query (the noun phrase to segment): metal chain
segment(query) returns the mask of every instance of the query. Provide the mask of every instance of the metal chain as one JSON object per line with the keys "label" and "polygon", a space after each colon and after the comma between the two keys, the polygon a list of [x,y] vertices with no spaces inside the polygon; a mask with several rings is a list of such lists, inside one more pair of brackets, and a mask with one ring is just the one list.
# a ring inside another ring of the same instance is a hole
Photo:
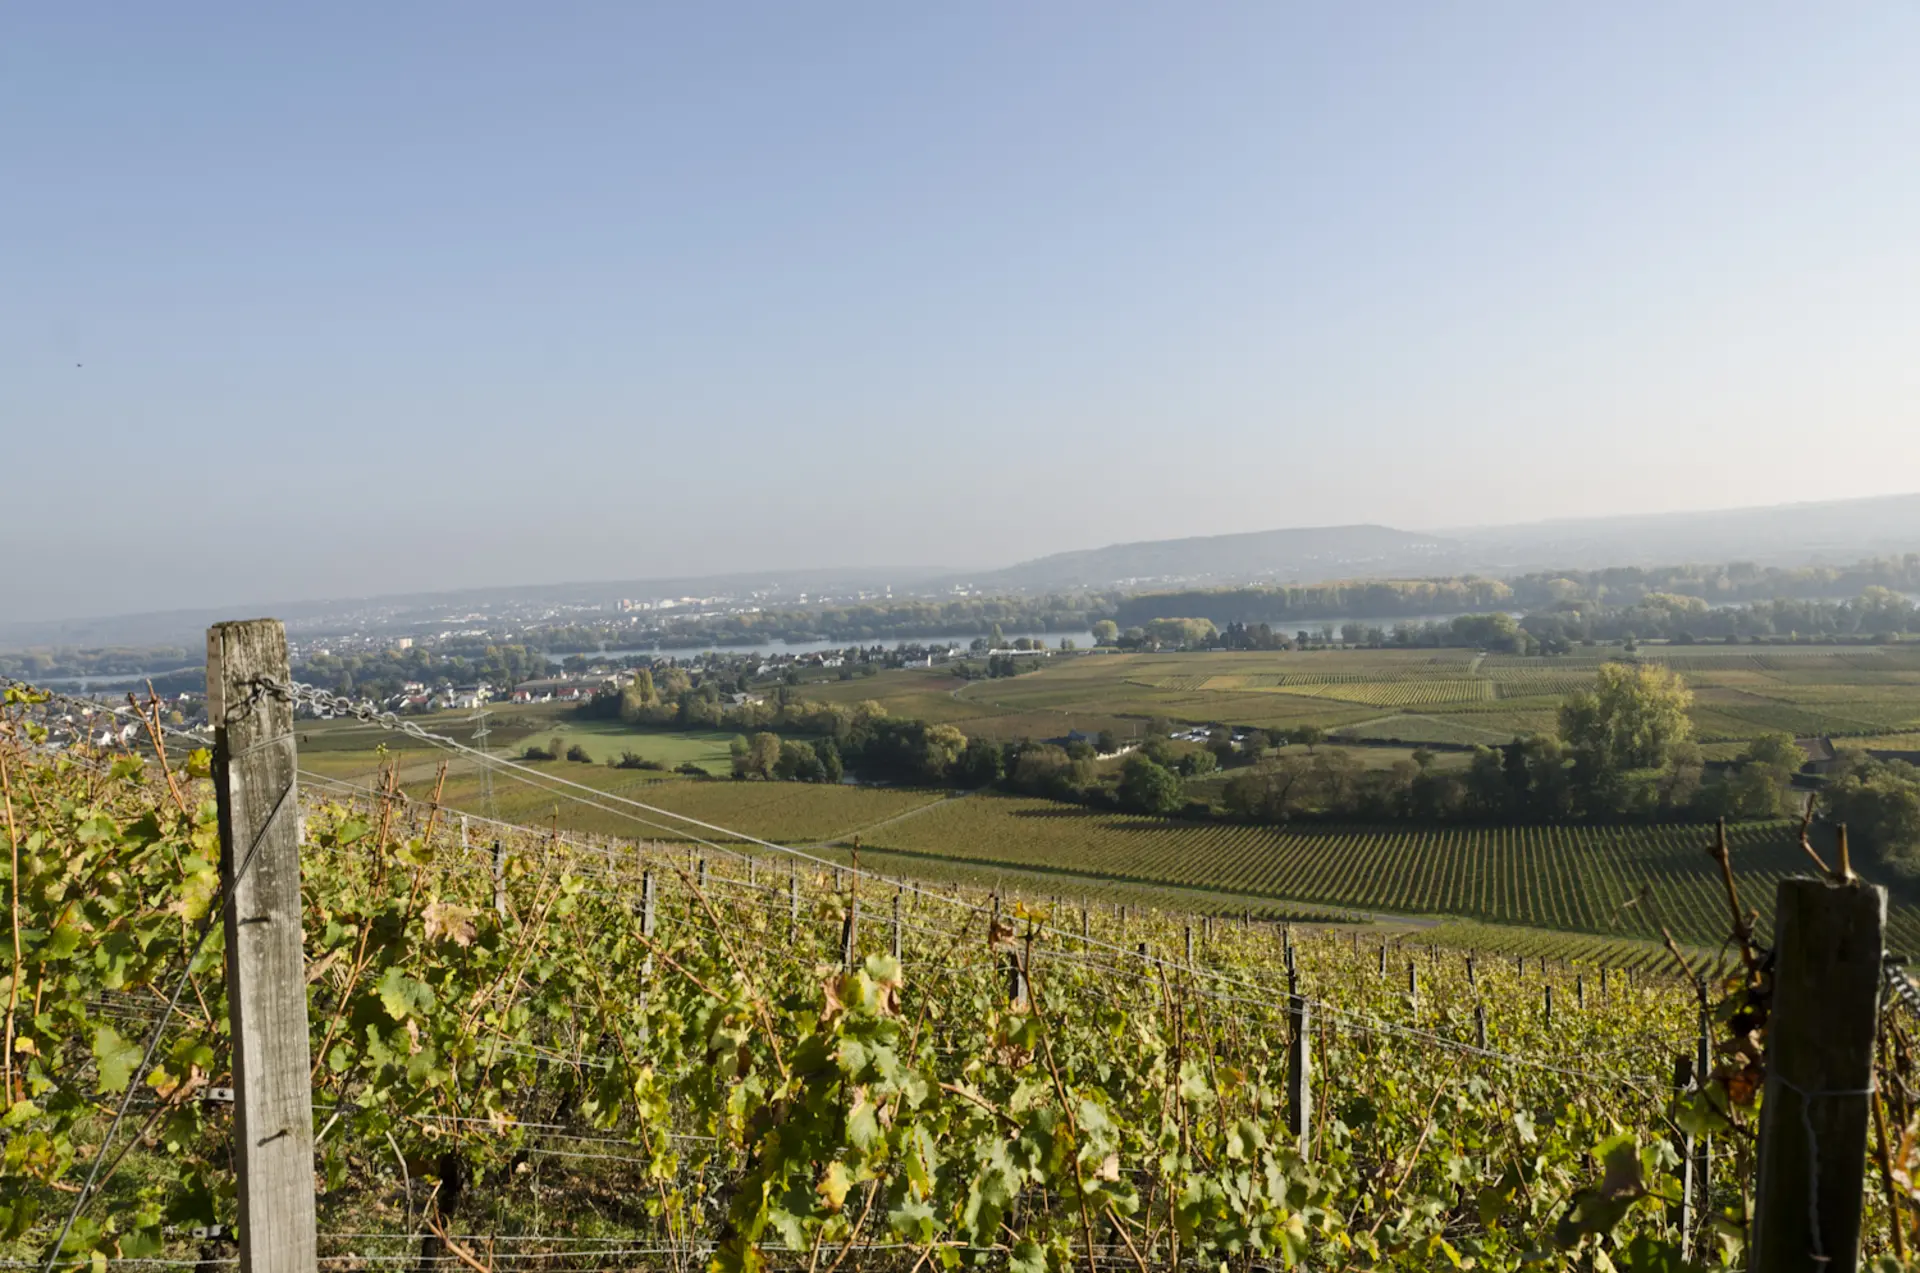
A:
{"label": "metal chain", "polygon": [[1885,982],[1892,1000],[1916,1017],[1920,1017],[1920,988],[1905,969],[1897,965],[1889,964],[1883,966]]}
{"label": "metal chain", "polygon": [[367,700],[354,700],[333,692],[299,682],[281,682],[270,676],[257,676],[252,683],[257,690],[270,693],[295,707],[307,706],[323,717],[350,717],[366,723],[397,731],[430,743],[443,744],[465,749],[466,745],[450,737],[431,732],[393,712],[381,709]]}

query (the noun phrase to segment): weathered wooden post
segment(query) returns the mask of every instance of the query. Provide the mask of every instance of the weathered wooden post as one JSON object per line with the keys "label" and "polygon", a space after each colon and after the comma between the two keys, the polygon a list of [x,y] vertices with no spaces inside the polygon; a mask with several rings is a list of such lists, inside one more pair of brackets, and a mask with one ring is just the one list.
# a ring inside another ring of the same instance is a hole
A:
{"label": "weathered wooden post", "polygon": [[797,866],[790,871],[788,894],[789,900],[789,942],[797,941],[800,917],[800,901]]}
{"label": "weathered wooden post", "polygon": [[890,953],[895,960],[900,961],[902,954],[902,890],[897,889],[892,902]]}
{"label": "weathered wooden post", "polygon": [[1829,1273],[1849,1273],[1858,1267],[1865,1166],[1884,948],[1886,890],[1851,879],[1841,884],[1802,877],[1780,881],[1776,891],[1773,1001],[1766,1039],[1766,1079],[1761,1108],[1750,1270],[1763,1273],[1818,1267]]}
{"label": "weathered wooden post", "polygon": [[1417,1014],[1418,1003],[1419,981],[1417,965],[1415,959],[1409,958],[1407,965],[1407,992],[1411,1003]]}
{"label": "weathered wooden post", "polygon": [[697,885],[702,894],[708,893],[710,881],[709,863],[707,859],[701,858],[697,865]]}
{"label": "weathered wooden post", "polygon": [[[1706,998],[1705,983],[1703,979],[1696,983],[1698,1002],[1698,1023],[1693,1070],[1697,1081],[1705,1082],[1712,1072],[1712,1021]],[[1697,1192],[1696,1215],[1707,1216],[1712,1214],[1712,1182],[1711,1173],[1712,1139],[1709,1135],[1695,1138],[1692,1173]]]}
{"label": "weathered wooden post", "polygon": [[508,900],[506,884],[506,852],[501,841],[496,838],[493,842],[492,864],[493,902],[498,917],[504,920],[508,914]]}
{"label": "weathered wooden post", "polygon": [[[1679,1196],[1667,1204],[1667,1221],[1677,1230],[1683,1259],[1689,1254],[1693,1229],[1694,1199],[1696,1189],[1694,1136],[1676,1125],[1671,1137],[1671,1144],[1679,1163]],[[1692,1090],[1694,1083],[1693,1059],[1682,1052],[1674,1057],[1673,1086],[1676,1096]]]}
{"label": "weathered wooden post", "polygon": [[858,902],[857,893],[849,891],[844,916],[842,937],[841,941],[843,966],[850,970],[854,968],[856,955],[858,919]]}
{"label": "weathered wooden post", "polygon": [[1185,927],[1185,961],[1190,968],[1194,965],[1194,935],[1192,926],[1189,922]]}
{"label": "weathered wooden post", "polygon": [[1303,1158],[1309,1156],[1312,1108],[1310,1036],[1311,1020],[1310,1003],[1300,994],[1296,977],[1289,971],[1289,1013],[1291,1029],[1289,1044],[1287,1082],[1287,1112],[1288,1128]]}
{"label": "weathered wooden post", "polygon": [[241,1273],[311,1273],[317,1262],[309,1027],[304,967],[296,751],[291,699],[264,682],[287,686],[291,679],[284,627],[275,619],[219,623],[207,633],[208,714],[215,736],[212,771],[218,808],[228,1004],[235,1094],[233,1157],[235,1172]]}
{"label": "weathered wooden post", "polygon": [[1465,968],[1467,981],[1470,990],[1477,990],[1477,973],[1475,956],[1470,952],[1466,957]]}
{"label": "weathered wooden post", "polygon": [[1378,954],[1378,964],[1377,975],[1382,977],[1386,976],[1387,950],[1387,942],[1382,938]]}
{"label": "weathered wooden post", "polygon": [[1583,974],[1577,974],[1575,979],[1576,999],[1576,1010],[1584,1011],[1586,1003]]}
{"label": "weathered wooden post", "polygon": [[1544,988],[1543,1011],[1543,1021],[1546,1026],[1551,1027],[1553,1023],[1554,998],[1552,985],[1549,981]]}
{"label": "weathered wooden post", "polygon": [[1008,979],[1007,988],[1009,1004],[1016,1008],[1023,1008],[1027,1005],[1029,993],[1028,980],[1019,947],[1010,942],[1005,958]]}
{"label": "weathered wooden post", "polygon": [[[650,869],[643,869],[641,884],[641,933],[649,942],[654,937],[657,922],[656,881],[654,872]],[[642,988],[638,998],[643,1015],[647,1009],[654,968],[653,956],[650,949],[642,962],[641,972]]]}
{"label": "weathered wooden post", "polygon": [[1475,1019],[1476,1047],[1483,1051],[1488,1050],[1488,1041],[1487,1022],[1485,1004],[1476,1004],[1474,1015]]}

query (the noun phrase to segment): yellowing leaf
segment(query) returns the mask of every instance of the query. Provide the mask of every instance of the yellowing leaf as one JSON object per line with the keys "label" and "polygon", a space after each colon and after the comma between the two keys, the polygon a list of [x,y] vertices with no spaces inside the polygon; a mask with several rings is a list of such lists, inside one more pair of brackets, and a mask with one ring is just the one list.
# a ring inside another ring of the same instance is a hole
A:
{"label": "yellowing leaf", "polygon": [[844,1163],[836,1161],[829,1166],[816,1187],[816,1191],[829,1209],[837,1211],[844,1206],[845,1199],[853,1184]]}
{"label": "yellowing leaf", "polygon": [[474,919],[476,912],[472,908],[436,900],[424,909],[423,916],[425,935],[429,941],[447,940],[463,948],[471,946],[477,935]]}

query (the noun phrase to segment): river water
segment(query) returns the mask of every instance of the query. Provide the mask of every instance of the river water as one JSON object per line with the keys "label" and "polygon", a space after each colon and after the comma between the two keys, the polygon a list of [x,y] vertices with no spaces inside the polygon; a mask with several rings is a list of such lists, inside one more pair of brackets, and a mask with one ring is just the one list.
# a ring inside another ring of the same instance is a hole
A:
{"label": "river water", "polygon": [[[590,657],[619,658],[632,656],[691,657],[708,653],[773,655],[777,654],[800,655],[858,647],[891,649],[904,645],[935,647],[956,645],[964,649],[981,634],[965,633],[906,638],[875,639],[864,641],[842,639],[796,642],[773,641],[752,643],[601,650]],[[1094,643],[1091,631],[1072,632],[1003,632],[1003,639],[1008,643],[1024,638],[1043,642],[1047,647],[1057,649],[1062,639],[1072,640],[1078,649],[1090,649]],[[568,655],[548,654],[548,661],[556,666],[562,663]]]}

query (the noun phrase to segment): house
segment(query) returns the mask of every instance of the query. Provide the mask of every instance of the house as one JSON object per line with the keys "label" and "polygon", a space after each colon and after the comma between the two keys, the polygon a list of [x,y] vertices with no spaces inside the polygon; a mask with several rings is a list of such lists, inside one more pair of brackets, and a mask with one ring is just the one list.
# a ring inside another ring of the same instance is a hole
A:
{"label": "house", "polygon": [[1806,758],[1800,769],[1801,773],[1822,775],[1832,772],[1838,762],[1837,752],[1830,737],[1814,737],[1796,738],[1795,742]]}

